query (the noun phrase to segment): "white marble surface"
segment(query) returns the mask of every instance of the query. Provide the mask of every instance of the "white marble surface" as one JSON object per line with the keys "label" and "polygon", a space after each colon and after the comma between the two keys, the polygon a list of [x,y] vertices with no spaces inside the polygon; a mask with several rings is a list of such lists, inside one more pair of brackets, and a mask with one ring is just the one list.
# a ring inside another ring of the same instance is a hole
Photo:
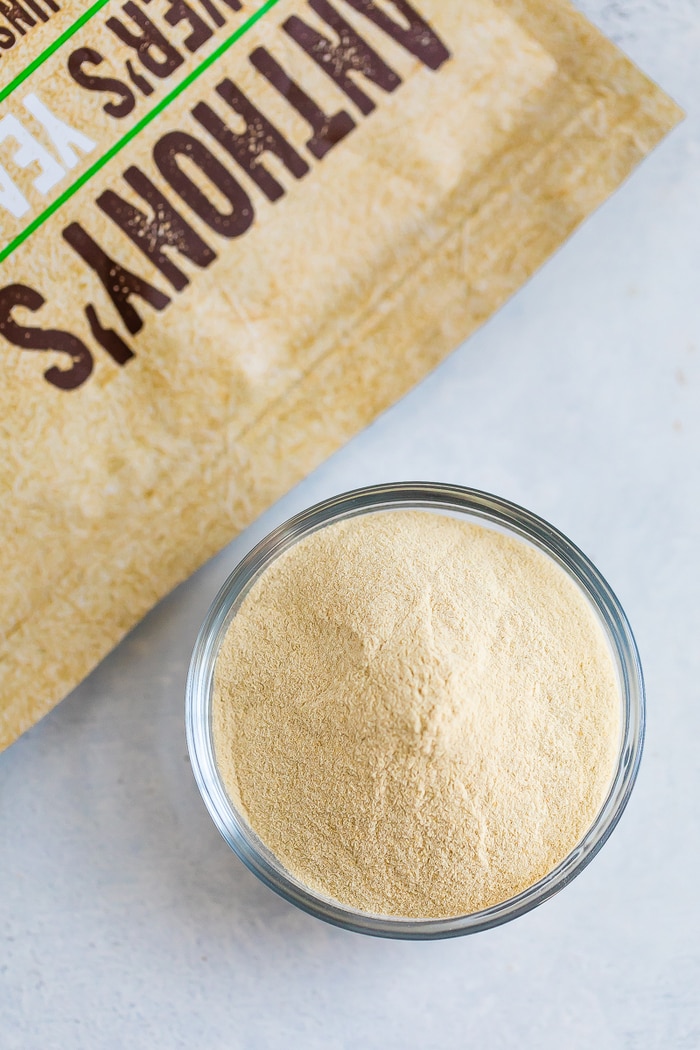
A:
{"label": "white marble surface", "polygon": [[[0,758],[0,1045],[6,1050],[190,1047],[310,1050],[485,1047],[584,1050],[696,1050],[700,1045],[700,912],[697,884],[700,861],[700,648],[698,641],[700,470],[700,5],[697,0],[584,0],[584,10],[687,108],[689,118],[516,298],[423,384],[300,486],[154,612],[53,714]],[[517,922],[476,937],[426,944],[378,941],[335,930],[293,909],[255,881],[220,840],[199,799],[186,758],[183,728],[183,688],[190,647],[211,597],[242,554],[274,525],[305,505],[341,490],[379,480],[443,479],[488,489],[525,504],[560,526],[596,560],[626,606],[641,647],[649,693],[648,741],[639,782],[619,829],[591,867],[560,896]]]}

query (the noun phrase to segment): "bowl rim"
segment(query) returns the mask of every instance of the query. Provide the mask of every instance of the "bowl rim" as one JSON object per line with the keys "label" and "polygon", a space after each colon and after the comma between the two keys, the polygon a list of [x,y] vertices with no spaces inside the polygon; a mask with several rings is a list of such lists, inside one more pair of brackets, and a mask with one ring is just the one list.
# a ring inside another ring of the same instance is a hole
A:
{"label": "bowl rim", "polygon": [[[636,643],[624,610],[604,577],[576,545],[547,521],[519,505],[490,493],[457,485],[433,482],[406,482],[370,486],[345,492],[305,509],[271,531],[237,565],[221,587],[204,620],[196,640],[187,677],[185,711],[187,744],[194,777],[210,815],[226,843],[262,882],[297,907],[332,924],[354,932],[400,939],[423,940],[457,936],[489,929],[529,912],[565,887],[590,863],[614,830],[628,802],[638,771],[644,743],[646,707],[644,680]],[[374,914],[357,910],[323,896],[294,878],[253,831],[226,793],[214,757],[211,718],[213,676],[218,651],[229,624],[251,587],[273,560],[306,535],[335,522],[362,514],[401,509],[434,510],[494,527],[520,537],[554,559],[584,592],[608,638],[618,673],[622,703],[622,728],[617,766],[607,797],[592,825],[572,852],[543,878],[512,898],[483,910],[456,917],[416,919]]]}

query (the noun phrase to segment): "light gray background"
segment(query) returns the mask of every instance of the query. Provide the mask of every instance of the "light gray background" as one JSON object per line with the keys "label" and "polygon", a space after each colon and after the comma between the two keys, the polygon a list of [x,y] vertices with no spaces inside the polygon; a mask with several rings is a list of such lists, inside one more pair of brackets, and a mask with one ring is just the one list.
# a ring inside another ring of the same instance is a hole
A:
{"label": "light gray background", "polygon": [[[583,9],[688,110],[688,119],[506,308],[409,396],[327,463],[158,608],[58,709],[0,758],[0,1046],[5,1050],[191,1047],[320,1049],[441,1047],[687,1050],[700,1047],[699,803],[700,679],[698,629],[700,482],[700,0],[584,0]],[[477,937],[425,944],[378,941],[338,931],[293,909],[255,881],[220,840],[198,796],[185,755],[182,691],[191,645],[211,598],[235,563],[266,532],[297,510],[342,490],[376,481],[436,478],[483,488],[525,504],[560,527],[591,556],[617,590],[639,639],[649,693],[648,741],[638,785],[618,830],[591,867],[560,896],[517,922]]]}

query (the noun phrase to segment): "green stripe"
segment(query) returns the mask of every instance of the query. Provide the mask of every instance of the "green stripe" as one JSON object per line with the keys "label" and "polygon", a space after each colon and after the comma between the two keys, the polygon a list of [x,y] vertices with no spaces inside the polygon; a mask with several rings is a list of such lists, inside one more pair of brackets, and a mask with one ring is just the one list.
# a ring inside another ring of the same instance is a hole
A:
{"label": "green stripe", "polygon": [[98,0],[86,11],[62,34],[58,37],[42,52],[19,74],[10,83],[0,90],[0,104],[28,77],[38,68],[59,48],[69,39],[88,21],[110,1],[108,0]]}
{"label": "green stripe", "polygon": [[280,0],[266,0],[262,7],[249,18],[179,84],[87,170],[0,252],[0,264],[33,233],[146,127],[173,101],[215,63],[221,57],[271,9],[277,4]]}

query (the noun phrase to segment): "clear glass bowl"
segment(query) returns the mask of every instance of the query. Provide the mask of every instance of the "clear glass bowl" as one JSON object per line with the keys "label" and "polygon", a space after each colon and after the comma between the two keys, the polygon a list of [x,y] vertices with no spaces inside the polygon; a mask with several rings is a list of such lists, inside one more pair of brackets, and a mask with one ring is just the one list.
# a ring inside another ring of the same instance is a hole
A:
{"label": "clear glass bowl", "polygon": [[[635,782],[643,746],[645,711],[643,678],[635,641],[621,604],[596,568],[574,544],[547,522],[519,506],[489,494],[456,486],[428,483],[404,483],[370,487],[343,494],[307,509],[273,531],[243,559],[221,588],[206,617],[194,647],[186,689],[186,727],[189,752],[196,782],[215,825],[234,852],[260,880],[293,904],[322,919],[349,930],[379,936],[409,939],[430,939],[460,935],[488,929],[525,913],[557,893],[581,872],[605,843],[621,816]],[[313,891],[293,877],[262,842],[230,800],[218,772],[213,748],[211,709],[214,670],[219,648],[231,621],[252,585],[272,561],[300,539],[326,525],[358,515],[397,509],[425,509],[493,527],[532,544],[556,561],[586,595],[608,638],[618,672],[622,713],[622,727],[617,768],[607,797],[595,821],[578,846],[553,871],[517,896],[484,910],[452,918],[407,919],[357,911]]]}

